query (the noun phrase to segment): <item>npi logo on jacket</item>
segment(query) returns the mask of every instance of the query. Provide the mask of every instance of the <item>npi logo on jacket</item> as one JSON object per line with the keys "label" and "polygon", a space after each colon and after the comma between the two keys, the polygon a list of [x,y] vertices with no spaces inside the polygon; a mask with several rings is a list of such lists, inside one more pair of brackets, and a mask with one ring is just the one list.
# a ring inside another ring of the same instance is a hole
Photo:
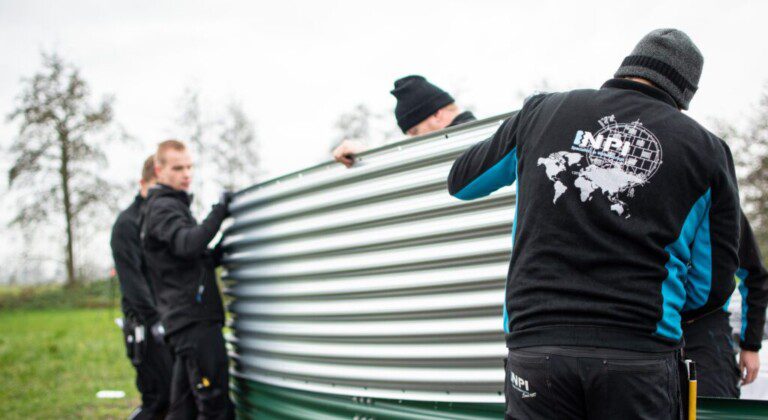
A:
{"label": "npi logo on jacket", "polygon": [[[570,150],[553,153],[547,157],[538,159],[537,164],[544,167],[547,177],[552,181],[555,190],[553,204],[570,187],[568,179],[574,178],[571,185],[579,190],[581,202],[585,202],[593,199],[595,194],[602,194],[609,200],[611,211],[628,218],[630,214],[626,201],[634,196],[635,188],[645,185],[656,172],[662,163],[662,151],[660,143],[655,135],[643,126],[639,120],[631,123],[618,123],[612,115],[601,118],[599,122],[601,129],[594,133],[582,129],[575,133]],[[575,178],[565,176],[566,172],[572,174]]]}

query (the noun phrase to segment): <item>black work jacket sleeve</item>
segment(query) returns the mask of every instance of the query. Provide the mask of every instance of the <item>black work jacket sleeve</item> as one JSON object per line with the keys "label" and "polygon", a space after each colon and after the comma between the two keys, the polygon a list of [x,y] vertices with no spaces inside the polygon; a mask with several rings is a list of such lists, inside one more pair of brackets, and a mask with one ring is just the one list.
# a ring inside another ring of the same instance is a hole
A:
{"label": "black work jacket sleeve", "polygon": [[225,247],[224,245],[225,241],[225,237],[222,237],[216,245],[211,251],[211,255],[215,268],[223,264],[224,255],[225,251],[224,252]]}
{"label": "black work jacket sleeve", "polygon": [[739,253],[740,268],[736,273],[740,280],[739,291],[742,297],[741,314],[740,346],[743,350],[760,351],[766,317],[766,307],[768,303],[768,273],[762,262],[762,257],[750,224],[742,211],[741,218],[741,229]]}
{"label": "black work jacket sleeve", "polygon": [[157,312],[151,290],[142,269],[142,258],[138,225],[133,224],[128,220],[119,218],[113,227],[110,243],[116,271],[118,276],[122,295],[127,302],[131,309],[143,324],[147,325],[155,322],[159,316]]}
{"label": "black work jacket sleeve", "polygon": [[226,208],[220,204],[215,205],[203,222],[198,224],[188,214],[188,209],[184,208],[182,204],[175,200],[163,200],[163,202],[158,202],[151,215],[150,235],[167,245],[172,255],[180,258],[189,259],[197,258],[207,250],[207,245],[216,235],[226,215]]}
{"label": "black work jacket sleeve", "polygon": [[684,321],[694,320],[722,308],[727,303],[735,288],[735,279],[734,274],[738,268],[738,256],[740,207],[735,172],[731,154],[727,145],[721,141],[721,147],[713,150],[714,160],[709,193],[709,207],[699,225],[691,251],[686,287],[687,300],[682,317]]}
{"label": "black work jacket sleeve", "polygon": [[511,117],[505,120],[493,136],[472,146],[456,159],[450,171],[447,181],[448,192],[454,197],[464,200],[471,200],[483,197],[505,186],[511,185],[516,179],[517,173],[517,133],[520,117],[520,111]]}

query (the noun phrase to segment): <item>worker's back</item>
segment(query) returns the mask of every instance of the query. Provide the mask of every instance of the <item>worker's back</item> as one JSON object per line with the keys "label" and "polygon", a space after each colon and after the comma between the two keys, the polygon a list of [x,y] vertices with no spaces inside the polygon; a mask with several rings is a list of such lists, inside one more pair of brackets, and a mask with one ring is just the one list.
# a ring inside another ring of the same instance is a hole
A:
{"label": "worker's back", "polygon": [[715,282],[711,279],[729,279],[737,261],[732,239],[721,236],[737,229],[737,205],[727,146],[677,109],[671,97],[655,87],[624,79],[612,79],[601,90],[583,90],[532,97],[519,115],[517,135],[518,208],[507,292],[509,347],[537,345],[584,345],[655,351],[677,348],[681,337],[681,311],[703,312],[722,305],[733,286],[731,282]]}

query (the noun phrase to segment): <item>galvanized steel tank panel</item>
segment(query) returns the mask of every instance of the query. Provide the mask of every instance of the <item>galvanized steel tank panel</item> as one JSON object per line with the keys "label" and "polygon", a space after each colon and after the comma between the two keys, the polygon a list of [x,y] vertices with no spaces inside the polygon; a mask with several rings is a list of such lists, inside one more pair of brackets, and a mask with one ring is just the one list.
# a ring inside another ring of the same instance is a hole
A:
{"label": "galvanized steel tank panel", "polygon": [[429,401],[498,403],[503,400],[503,358],[506,354],[501,317],[515,205],[513,188],[506,188],[483,199],[465,203],[449,196],[444,185],[451,163],[466,147],[492,136],[507,114],[393,144],[362,154],[352,170],[330,162],[249,188],[237,194],[232,207],[234,221],[226,236],[225,278],[233,319],[231,340],[236,376],[261,383],[304,391],[366,397]]}

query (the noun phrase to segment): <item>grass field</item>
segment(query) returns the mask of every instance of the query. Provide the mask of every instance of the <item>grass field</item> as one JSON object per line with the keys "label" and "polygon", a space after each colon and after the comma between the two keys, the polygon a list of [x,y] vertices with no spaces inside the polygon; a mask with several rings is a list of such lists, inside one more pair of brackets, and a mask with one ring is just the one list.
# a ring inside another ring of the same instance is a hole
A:
{"label": "grass field", "polygon": [[[112,419],[125,418],[138,404],[138,394],[133,382],[134,372],[126,357],[121,334],[113,319],[120,316],[120,310],[115,308],[108,282],[99,282],[103,284],[83,286],[79,290],[62,292],[60,288],[43,289],[33,293],[23,289],[0,291],[0,415],[2,419],[64,419],[85,418]],[[126,398],[109,400],[96,398],[96,393],[102,389],[126,391]]]}

